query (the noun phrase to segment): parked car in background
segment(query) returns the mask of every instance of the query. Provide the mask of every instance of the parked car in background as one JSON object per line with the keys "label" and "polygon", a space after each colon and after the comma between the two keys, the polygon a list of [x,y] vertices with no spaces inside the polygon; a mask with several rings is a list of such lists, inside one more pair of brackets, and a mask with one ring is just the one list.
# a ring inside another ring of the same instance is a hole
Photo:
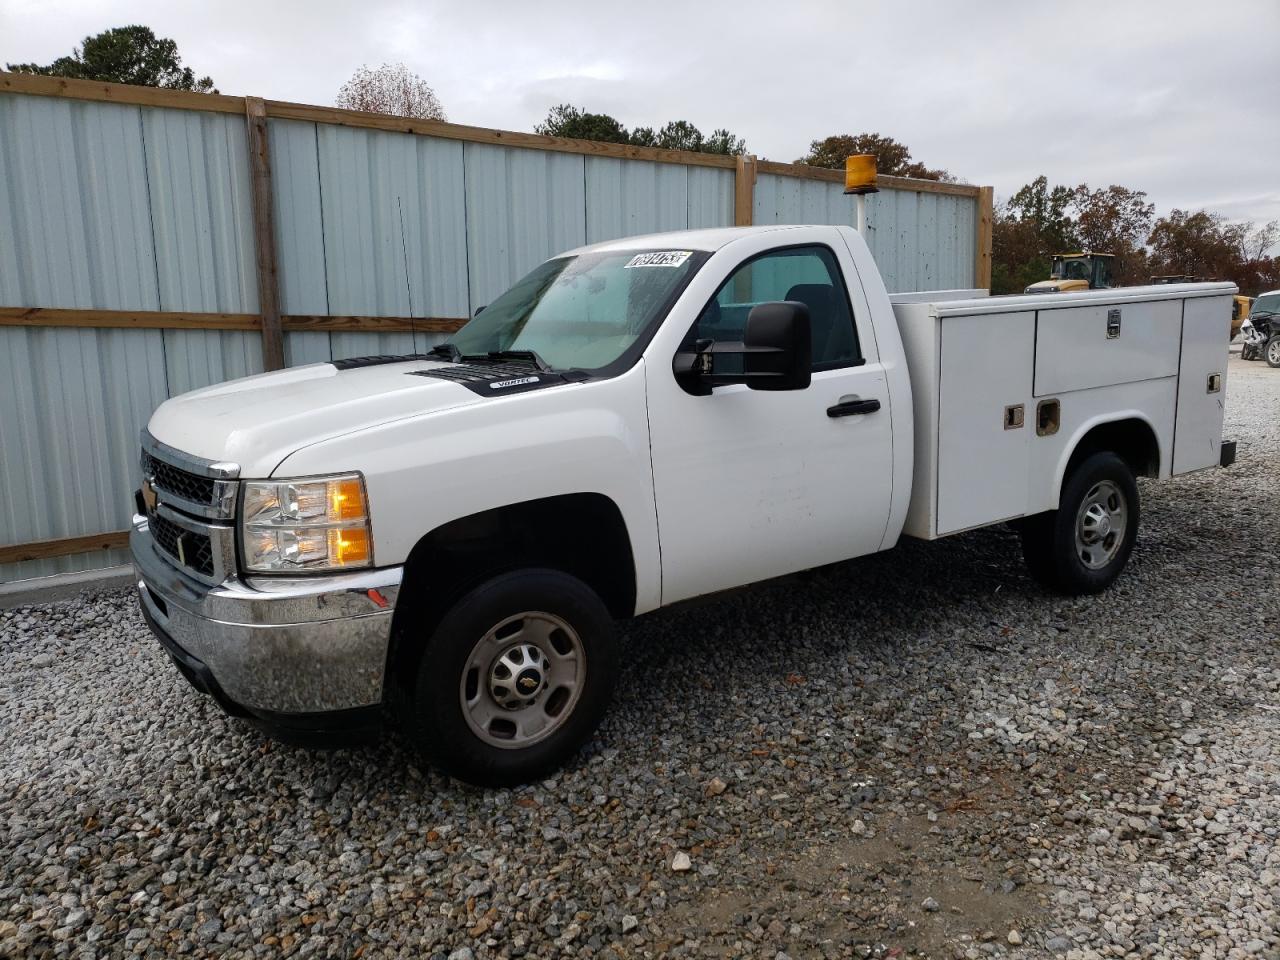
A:
{"label": "parked car in background", "polygon": [[1262,294],[1254,300],[1247,319],[1242,326],[1244,341],[1242,348],[1242,359],[1248,360],[1265,359],[1272,368],[1280,368],[1280,322],[1276,321],[1280,313],[1280,289]]}

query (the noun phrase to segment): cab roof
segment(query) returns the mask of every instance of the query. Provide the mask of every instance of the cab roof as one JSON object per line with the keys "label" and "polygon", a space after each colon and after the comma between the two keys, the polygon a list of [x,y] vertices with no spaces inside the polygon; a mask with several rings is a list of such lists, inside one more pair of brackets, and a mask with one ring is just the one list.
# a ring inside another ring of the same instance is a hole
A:
{"label": "cab roof", "polygon": [[805,225],[799,224],[683,230],[627,237],[586,245],[567,251],[565,255],[575,255],[589,251],[598,252],[636,250],[675,249],[714,252],[734,241],[752,235],[806,229],[816,226],[833,231],[839,227],[831,225]]}

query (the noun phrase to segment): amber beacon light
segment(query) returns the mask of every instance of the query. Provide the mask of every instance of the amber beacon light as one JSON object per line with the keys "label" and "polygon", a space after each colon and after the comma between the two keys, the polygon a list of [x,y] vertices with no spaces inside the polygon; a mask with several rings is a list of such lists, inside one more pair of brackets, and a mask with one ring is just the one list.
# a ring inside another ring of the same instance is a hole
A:
{"label": "amber beacon light", "polygon": [[876,159],[875,155],[866,154],[862,155],[853,155],[846,158],[845,171],[845,194],[863,195],[878,192],[877,180]]}
{"label": "amber beacon light", "polygon": [[876,159],[875,155],[863,154],[846,157],[845,174],[845,185],[844,194],[855,196],[855,224],[858,231],[865,238],[867,234],[866,195],[878,192],[877,180]]}

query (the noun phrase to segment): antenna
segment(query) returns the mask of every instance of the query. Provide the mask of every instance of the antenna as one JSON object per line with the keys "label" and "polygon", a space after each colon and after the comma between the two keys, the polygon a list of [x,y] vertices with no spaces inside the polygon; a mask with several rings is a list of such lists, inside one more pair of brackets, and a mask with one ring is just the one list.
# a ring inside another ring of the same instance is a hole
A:
{"label": "antenna", "polygon": [[403,262],[407,296],[409,305],[410,322],[413,347],[411,353],[415,354],[419,353],[416,337],[416,319],[413,308],[411,283],[409,279],[406,234],[401,197],[397,195],[397,206],[399,215]]}

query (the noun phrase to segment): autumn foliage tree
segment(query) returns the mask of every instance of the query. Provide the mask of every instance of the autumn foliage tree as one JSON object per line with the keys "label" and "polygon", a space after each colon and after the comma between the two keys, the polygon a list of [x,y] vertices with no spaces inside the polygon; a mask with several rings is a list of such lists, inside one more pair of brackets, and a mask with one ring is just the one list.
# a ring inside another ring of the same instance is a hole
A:
{"label": "autumn foliage tree", "polygon": [[1114,254],[1116,258],[1113,279],[1119,285],[1133,285],[1148,282],[1150,271],[1144,246],[1151,231],[1154,217],[1154,204],[1146,202],[1146,193],[1115,185],[1094,190],[1082,184],[1075,189],[1071,206],[1075,215],[1074,230],[1080,246],[1085,250]]}
{"label": "autumn foliage tree", "polygon": [[1280,224],[1275,221],[1259,226],[1249,223],[1228,223],[1219,214],[1207,211],[1191,212],[1175,209],[1168,216],[1157,221],[1150,235],[1151,263],[1158,272],[1233,281],[1247,294],[1253,295],[1280,285],[1280,258],[1267,256],[1280,240]]}
{"label": "autumn foliage tree", "polygon": [[834,169],[844,169],[846,158],[852,155],[863,154],[875,154],[877,161],[877,172],[881,174],[939,181],[954,181],[954,177],[944,170],[927,168],[924,164],[912,160],[909,149],[903,144],[890,137],[886,137],[876,133],[862,133],[857,135],[845,134],[834,135],[811,142],[808,154],[799,159],[798,163]]}
{"label": "autumn foliage tree", "polygon": [[1115,279],[1120,286],[1148,283],[1151,276],[1173,274],[1234,281],[1246,294],[1280,285],[1280,259],[1269,255],[1280,240],[1280,224],[1227,223],[1218,213],[1174,210],[1168,217],[1157,219],[1145,192],[1117,185],[1094,189],[1084,184],[1075,187],[1051,185],[1043,175],[1022,187],[994,211],[992,246],[992,293],[1019,293],[1030,283],[1048,278],[1051,255],[1083,250],[1116,254]]}
{"label": "autumn foliage tree", "polygon": [[411,71],[402,63],[384,64],[376,69],[363,66],[341,87],[335,105],[341,108],[402,117],[443,121],[447,119],[444,108],[431,87],[419,76]]}

